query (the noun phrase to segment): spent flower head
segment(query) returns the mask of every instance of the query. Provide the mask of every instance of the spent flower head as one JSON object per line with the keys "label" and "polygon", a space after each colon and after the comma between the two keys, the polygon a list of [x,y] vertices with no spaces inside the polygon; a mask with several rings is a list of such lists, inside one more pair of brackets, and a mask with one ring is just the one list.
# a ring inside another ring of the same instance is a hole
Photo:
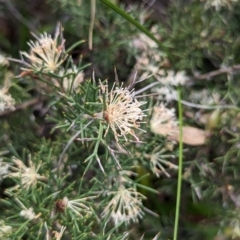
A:
{"label": "spent flower head", "polygon": [[[45,33],[41,34],[39,37],[34,35],[37,40],[35,41],[29,41],[28,44],[30,47],[30,53],[24,52],[20,52],[22,61],[17,61],[27,66],[21,70],[30,71],[35,71],[52,72],[56,71],[61,64],[66,60],[67,56],[64,45],[65,40],[63,39],[62,32],[62,27],[59,23],[56,29],[54,40],[49,34]],[[24,56],[28,60],[26,61],[24,60]],[[12,59],[13,61],[17,60]]]}
{"label": "spent flower head", "polygon": [[115,83],[110,93],[108,90],[108,85],[103,85],[101,81],[100,84],[101,90],[103,95],[102,98],[103,100],[105,97],[105,110],[103,114],[105,119],[108,124],[108,128],[106,132],[107,133],[110,126],[114,134],[116,141],[118,141],[119,137],[123,137],[127,142],[127,135],[129,134],[133,136],[138,142],[139,140],[134,131],[134,129],[140,129],[140,125],[141,121],[145,115],[142,109],[139,107],[146,103],[144,102],[139,102],[135,97],[134,90],[129,90],[128,88],[124,88],[122,83],[121,87],[116,87]]}
{"label": "spent flower head", "polygon": [[113,197],[103,210],[102,215],[103,218],[108,217],[112,218],[115,224],[116,225],[124,221],[126,225],[130,223],[131,221],[136,222],[138,222],[139,218],[143,217],[144,213],[142,210],[143,205],[141,200],[145,199],[145,196],[138,192],[133,188],[126,188],[122,185],[121,184],[119,188],[117,191],[111,192],[107,195],[114,195]]}
{"label": "spent flower head", "polygon": [[175,109],[170,109],[166,108],[164,104],[162,103],[159,105],[154,107],[152,117],[150,123],[150,127],[152,132],[166,136],[169,135],[173,134],[176,130],[177,122],[175,115]]}
{"label": "spent flower head", "polygon": [[[28,167],[20,160],[14,157],[13,160],[13,161],[16,166],[10,166],[10,170],[13,171],[8,174],[9,177],[18,178],[22,181],[21,182],[22,187],[27,189],[30,187],[35,185],[39,180],[42,181],[46,181],[47,179],[46,177],[41,175],[37,173],[40,167],[40,164],[36,167],[31,160],[30,158],[29,161],[29,167]],[[19,187],[19,186],[20,185],[16,186]]]}

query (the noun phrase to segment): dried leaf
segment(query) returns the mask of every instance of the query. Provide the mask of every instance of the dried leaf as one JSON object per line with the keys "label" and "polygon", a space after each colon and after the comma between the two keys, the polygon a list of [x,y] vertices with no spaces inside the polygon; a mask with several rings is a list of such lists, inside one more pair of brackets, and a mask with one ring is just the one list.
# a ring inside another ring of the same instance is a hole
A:
{"label": "dried leaf", "polygon": [[[188,126],[184,126],[182,130],[183,130],[183,143],[193,146],[203,145],[205,144],[207,135],[205,131],[197,128]],[[176,129],[174,130],[177,130],[172,132],[174,133],[170,135],[169,134],[168,139],[171,140],[179,141],[179,130],[177,126],[175,126]]]}

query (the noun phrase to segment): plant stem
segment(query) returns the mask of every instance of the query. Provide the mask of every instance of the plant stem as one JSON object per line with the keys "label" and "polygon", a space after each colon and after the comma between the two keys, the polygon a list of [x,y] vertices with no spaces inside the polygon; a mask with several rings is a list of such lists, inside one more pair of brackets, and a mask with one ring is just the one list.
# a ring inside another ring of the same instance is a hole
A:
{"label": "plant stem", "polygon": [[183,117],[181,99],[181,91],[179,87],[178,89],[178,106],[179,130],[179,160],[178,175],[177,192],[176,207],[175,218],[174,231],[174,235],[173,240],[177,240],[178,229],[179,225],[179,219],[180,205],[181,197],[182,179],[182,173],[183,155],[183,148],[182,135]]}

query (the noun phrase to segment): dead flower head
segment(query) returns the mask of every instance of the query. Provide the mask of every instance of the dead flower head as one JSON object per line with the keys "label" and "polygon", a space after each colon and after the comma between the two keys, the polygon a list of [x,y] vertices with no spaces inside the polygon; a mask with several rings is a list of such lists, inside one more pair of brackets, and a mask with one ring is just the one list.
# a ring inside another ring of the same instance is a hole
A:
{"label": "dead flower head", "polygon": [[150,123],[151,131],[157,134],[160,134],[166,136],[174,134],[176,131],[177,121],[175,115],[175,110],[166,108],[164,104],[162,103],[159,105],[154,107],[152,117]]}

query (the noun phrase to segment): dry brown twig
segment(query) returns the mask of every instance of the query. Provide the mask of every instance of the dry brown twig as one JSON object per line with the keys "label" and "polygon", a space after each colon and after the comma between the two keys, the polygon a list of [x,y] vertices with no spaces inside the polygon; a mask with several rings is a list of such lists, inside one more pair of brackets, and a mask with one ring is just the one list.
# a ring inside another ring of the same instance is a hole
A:
{"label": "dry brown twig", "polygon": [[233,74],[234,71],[240,71],[240,65],[232,65],[234,66],[219,69],[217,70],[212,71],[208,73],[200,75],[195,75],[194,78],[196,80],[209,80],[214,77],[222,74]]}

